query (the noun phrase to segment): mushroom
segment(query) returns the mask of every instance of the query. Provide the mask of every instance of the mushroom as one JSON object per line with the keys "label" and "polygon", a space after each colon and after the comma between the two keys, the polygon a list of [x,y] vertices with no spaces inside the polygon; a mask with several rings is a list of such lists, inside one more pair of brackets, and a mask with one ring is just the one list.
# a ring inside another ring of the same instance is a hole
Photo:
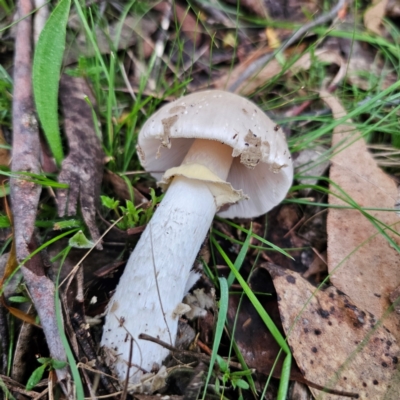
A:
{"label": "mushroom", "polygon": [[[186,311],[180,302],[200,276],[191,269],[216,213],[225,218],[251,218],[264,214],[279,203],[285,196],[292,182],[293,170],[291,158],[283,131],[252,102],[232,93],[216,90],[210,90],[185,96],[164,106],[148,119],[139,134],[137,149],[143,167],[159,180],[159,184],[166,193],[131,255],[116,290],[109,304],[101,343],[105,348],[110,366],[121,380],[125,380],[129,363],[129,381],[133,383],[139,381],[143,373],[152,370],[164,360],[169,351],[152,342],[139,340],[139,333],[145,333],[174,345],[176,337],[179,316]],[[131,337],[133,342],[130,360]]]}

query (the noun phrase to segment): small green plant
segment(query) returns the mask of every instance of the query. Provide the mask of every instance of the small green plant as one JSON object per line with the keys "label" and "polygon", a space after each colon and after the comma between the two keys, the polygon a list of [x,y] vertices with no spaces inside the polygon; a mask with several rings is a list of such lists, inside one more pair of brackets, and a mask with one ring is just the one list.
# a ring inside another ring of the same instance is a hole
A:
{"label": "small green plant", "polygon": [[126,200],[126,206],[121,206],[119,201],[114,199],[107,196],[101,196],[102,205],[108,209],[114,211],[118,218],[123,217],[121,221],[117,223],[117,227],[124,230],[147,224],[151,218],[153,214],[155,206],[160,202],[163,196],[156,196],[154,189],[151,188],[150,191],[151,200],[148,206],[140,208],[137,208],[131,200]]}
{"label": "small green plant", "polygon": [[74,236],[69,239],[69,246],[74,248],[85,249],[89,249],[93,247],[94,243],[90,240],[88,240],[82,231],[83,230],[79,230]]}
{"label": "small green plant", "polygon": [[64,368],[67,364],[66,362],[46,357],[40,357],[36,359],[41,365],[33,371],[26,385],[26,390],[31,390],[39,383],[42,378],[44,373],[46,370],[51,371]]}
{"label": "small green plant", "polygon": [[[248,369],[234,372],[231,372],[228,363],[221,357],[217,354],[217,361],[222,377],[216,377],[215,388],[216,392],[220,395],[222,395],[221,390],[229,384],[235,389],[239,389],[239,400],[243,399],[242,390],[246,390],[250,387],[248,383],[243,378],[243,377],[252,375],[252,370]],[[222,387],[220,386],[222,382]]]}

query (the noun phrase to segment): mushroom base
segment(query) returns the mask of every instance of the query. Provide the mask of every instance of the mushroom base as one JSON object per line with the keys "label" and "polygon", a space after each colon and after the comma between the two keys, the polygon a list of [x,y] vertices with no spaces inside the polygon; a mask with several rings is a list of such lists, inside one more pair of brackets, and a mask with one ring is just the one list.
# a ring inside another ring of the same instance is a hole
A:
{"label": "mushroom base", "polygon": [[206,184],[198,181],[192,181],[184,177],[175,177],[171,183],[165,196],[145,230],[130,257],[115,293],[109,305],[101,343],[109,360],[109,365],[123,382],[126,378],[130,348],[131,337],[134,341],[129,378],[130,383],[137,383],[145,371],[150,372],[156,364],[160,365],[169,352],[155,343],[137,339],[140,333],[145,333],[168,343],[175,344],[179,316],[174,313],[187,291],[194,282],[192,268],[200,248],[207,234],[217,209],[213,196]]}

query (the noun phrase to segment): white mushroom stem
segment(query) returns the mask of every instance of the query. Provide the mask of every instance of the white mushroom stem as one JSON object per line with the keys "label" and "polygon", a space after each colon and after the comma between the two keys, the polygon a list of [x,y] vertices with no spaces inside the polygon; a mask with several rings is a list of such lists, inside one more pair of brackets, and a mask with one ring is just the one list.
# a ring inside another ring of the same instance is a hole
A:
{"label": "white mushroom stem", "polygon": [[[137,383],[144,371],[151,371],[155,363],[160,365],[169,352],[155,343],[137,339],[140,333],[145,333],[174,345],[176,337],[178,320],[177,310],[185,294],[197,279],[193,279],[191,271],[197,255],[211,225],[214,216],[217,211],[217,205],[207,183],[200,180],[177,176],[172,181],[165,196],[145,230],[130,257],[115,293],[110,302],[103,333],[102,344],[110,357],[109,364],[122,381],[126,378],[130,348],[130,337],[134,339],[129,379],[131,383]],[[202,164],[224,181],[227,177],[232,161],[231,148],[218,142],[196,139],[181,165]]]}

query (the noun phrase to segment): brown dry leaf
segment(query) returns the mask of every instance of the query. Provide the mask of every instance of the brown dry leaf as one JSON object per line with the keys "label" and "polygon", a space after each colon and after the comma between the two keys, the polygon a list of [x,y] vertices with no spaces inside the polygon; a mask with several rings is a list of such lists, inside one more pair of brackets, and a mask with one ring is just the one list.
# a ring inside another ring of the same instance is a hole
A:
{"label": "brown dry leaf", "polygon": [[262,0],[242,0],[241,2],[241,6],[245,7],[254,12],[254,13],[262,18],[269,19],[269,15],[268,10],[266,4],[267,3]]}
{"label": "brown dry leaf", "polygon": [[[344,78],[346,71],[346,64],[341,56],[336,52],[331,50],[319,49],[312,54],[307,53],[302,56],[293,64],[288,73],[296,73],[302,69],[309,69],[315,57],[324,62],[337,64],[340,68],[332,83],[335,84]],[[239,85],[235,92],[244,95],[248,95],[256,90],[282,71],[282,65],[274,58],[263,68],[258,71]],[[237,81],[247,68],[266,53],[268,52],[269,48],[263,48],[255,51],[242,63],[235,68],[230,72],[216,81],[214,85],[216,89],[224,89],[230,86]]]}
{"label": "brown dry leaf", "polygon": [[[329,208],[327,224],[328,238],[328,269],[331,276],[331,282],[340,290],[347,294],[358,307],[369,311],[381,319],[390,305],[389,295],[400,283],[400,255],[377,229],[365,216],[355,209],[339,209]],[[378,167],[360,134],[349,123],[340,125],[335,128],[332,140],[332,147],[336,148],[336,153],[331,161],[330,179],[344,191],[361,207],[382,208],[393,209],[398,194],[396,183]],[[396,231],[400,230],[400,220],[395,212],[383,211],[367,211],[370,215]],[[335,97],[325,91],[320,95],[331,109],[335,119],[345,116],[345,110]],[[392,313],[384,318],[384,323],[399,340],[400,337],[400,322],[398,314]],[[330,205],[348,205],[331,193],[329,200]],[[386,230],[387,234],[399,245],[400,238]],[[337,189],[331,184],[330,191],[337,193]]]}
{"label": "brown dry leaf", "polygon": [[400,2],[399,4],[398,0],[389,0],[387,5],[386,12],[386,16],[392,18],[398,18],[400,15]]}
{"label": "brown dry leaf", "polygon": [[[346,61],[347,70],[346,81],[364,90],[368,91],[377,85],[383,89],[387,88],[397,81],[397,75],[394,71],[377,52],[372,46],[367,43],[353,40],[348,38],[343,38],[329,37],[324,44],[325,49],[341,53]],[[355,22],[341,22],[337,27],[338,30],[345,31],[349,33],[353,31]]]}
{"label": "brown dry leaf", "polygon": [[267,27],[265,30],[265,34],[267,38],[269,47],[273,49],[276,49],[280,47],[281,46],[281,42],[278,36],[276,31],[272,28],[271,27]]}
{"label": "brown dry leaf", "polygon": [[[247,68],[251,66],[254,62],[272,50],[267,47],[263,47],[255,50],[249,54],[245,61],[241,63],[232,70],[230,70],[220,78],[214,82],[214,88],[225,90],[230,87],[233,83],[237,81]],[[272,59],[256,76],[253,76],[248,79],[235,90],[236,93],[248,94],[249,93],[256,88],[262,85],[281,71],[282,67],[276,59]]]}
{"label": "brown dry leaf", "polygon": [[179,24],[181,31],[185,33],[185,34],[194,44],[196,48],[200,46],[201,41],[201,37],[203,30],[200,21],[193,15],[188,7],[184,7],[175,2],[174,7],[175,14]]}
{"label": "brown dry leaf", "polygon": [[[295,272],[283,269],[273,264],[265,264],[261,266],[270,272],[278,295],[278,303],[283,326],[296,361],[308,381],[340,391],[358,394],[360,399],[378,400],[383,399],[397,399],[400,388],[397,371],[400,349],[395,339],[385,327],[376,324],[376,319],[371,313],[365,312],[355,306],[348,297],[334,287],[316,293],[316,288]],[[323,400],[347,400],[348,397],[329,394],[310,388],[315,398]],[[398,394],[394,396],[385,393],[389,390]]]}
{"label": "brown dry leaf", "polygon": [[367,29],[379,35],[381,34],[381,30],[380,26],[382,22],[383,17],[385,16],[387,4],[388,4],[388,0],[373,0],[372,6],[368,8],[364,15],[364,24]]}
{"label": "brown dry leaf", "polygon": [[[10,162],[10,157],[9,150],[8,150],[4,148],[0,148],[0,165],[3,166],[8,166]],[[3,146],[8,144],[5,139],[4,136],[4,135],[2,130],[0,126],[0,145],[4,145]],[[4,180],[4,176],[0,176],[1,179]]]}
{"label": "brown dry leaf", "polygon": [[315,62],[315,58],[323,62],[331,64],[335,64],[339,66],[339,70],[330,84],[331,86],[336,85],[343,80],[346,75],[347,70],[347,66],[345,61],[338,52],[330,50],[323,49],[319,49],[312,54],[309,52],[303,55],[299,60],[295,62],[291,68],[291,73],[296,73],[301,70],[308,70]]}
{"label": "brown dry leaf", "polygon": [[[157,30],[157,24],[149,18],[141,17],[143,18],[128,16],[124,20],[122,27],[119,20],[114,23],[109,25],[105,31],[96,26],[95,31],[96,42],[101,54],[109,54],[115,47],[119,50],[128,48],[135,44],[138,37],[149,37]],[[87,41],[85,31],[82,26],[79,16],[76,14],[69,18],[68,26],[76,31],[69,39],[67,36],[67,42],[71,42],[66,48],[63,61],[64,65],[69,65],[76,62],[82,56],[91,57],[95,55],[95,50],[90,41]],[[119,43],[115,43],[117,38]]]}
{"label": "brown dry leaf", "polygon": [[[280,349],[276,341],[266,328],[264,323],[251,303],[247,298],[241,299],[241,295],[229,295],[228,319],[228,323],[232,328],[236,320],[236,325],[234,333],[235,341],[249,368],[255,368],[257,372],[268,376],[277,358]],[[257,269],[251,276],[251,286],[252,290],[263,293],[268,293],[267,287],[271,286],[270,279],[265,271],[261,269]],[[279,327],[279,313],[276,302],[269,296],[260,296],[263,307]],[[279,359],[274,371],[277,377],[279,377],[282,369],[283,355]],[[295,365],[291,367],[301,376]]]}
{"label": "brown dry leaf", "polygon": [[[112,190],[116,197],[123,200],[129,200],[131,197],[128,187],[124,179],[120,176],[114,173],[109,170],[104,170],[103,181],[111,186],[112,186]],[[138,190],[133,186],[134,203],[136,206],[141,204],[148,203],[148,199]]]}
{"label": "brown dry leaf", "polygon": [[[228,323],[231,328],[235,325],[234,338],[237,345],[248,367],[255,369],[257,373],[268,376],[274,367],[272,375],[279,379],[282,370],[283,354],[280,354],[280,348],[276,341],[266,327],[258,313],[247,297],[241,298],[243,296],[234,294],[229,296],[228,319]],[[270,278],[265,270],[261,268],[257,268],[251,276],[250,285],[253,291],[260,293],[267,293],[273,290],[272,283]],[[263,307],[283,334],[277,303],[274,297],[265,295],[258,297]],[[291,380],[303,382],[304,378],[296,363],[292,363],[290,377]]]}
{"label": "brown dry leaf", "polygon": [[41,328],[41,326],[40,325],[36,323],[36,319],[28,314],[14,307],[9,306],[5,301],[4,298],[1,298],[2,304],[8,311],[11,314],[15,317],[23,321],[39,328]]}

